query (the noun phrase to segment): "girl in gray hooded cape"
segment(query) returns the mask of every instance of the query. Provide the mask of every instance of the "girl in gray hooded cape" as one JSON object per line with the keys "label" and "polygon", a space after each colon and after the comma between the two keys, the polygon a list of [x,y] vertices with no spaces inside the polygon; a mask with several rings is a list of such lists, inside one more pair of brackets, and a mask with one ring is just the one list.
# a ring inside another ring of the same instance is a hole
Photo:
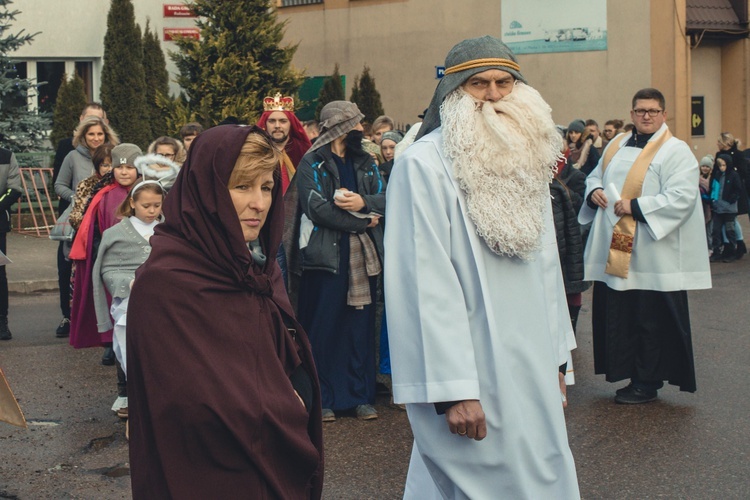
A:
{"label": "girl in gray hooded cape", "polygon": [[144,180],[155,180],[159,182],[165,191],[169,191],[174,183],[181,168],[179,164],[165,157],[158,154],[147,154],[137,158],[134,163],[138,171],[142,176]]}

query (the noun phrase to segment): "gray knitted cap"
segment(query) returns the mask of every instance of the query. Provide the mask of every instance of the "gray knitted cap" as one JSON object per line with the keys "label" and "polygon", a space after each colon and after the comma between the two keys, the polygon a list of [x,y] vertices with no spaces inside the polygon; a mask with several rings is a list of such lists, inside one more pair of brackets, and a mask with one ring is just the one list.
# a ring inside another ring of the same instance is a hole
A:
{"label": "gray knitted cap", "polygon": [[[418,134],[417,140],[440,126],[440,107],[445,97],[469,79],[473,75],[489,70],[495,69],[508,72],[518,80],[526,83],[525,79],[519,71],[512,67],[501,63],[487,61],[488,64],[446,74],[439,82]],[[476,61],[484,59],[506,59],[518,64],[515,56],[509,48],[498,38],[490,36],[464,40],[453,47],[446,56],[445,65],[447,71],[456,66],[472,61]]]}
{"label": "gray knitted cap", "polygon": [[364,117],[356,104],[348,101],[332,101],[324,106],[321,111],[320,120],[321,133],[310,149],[311,152],[331,142],[335,139],[351,131],[361,122]]}
{"label": "gray knitted cap", "polygon": [[141,150],[137,145],[129,143],[123,143],[113,148],[111,154],[113,168],[123,164],[135,167],[135,159],[143,154]]}
{"label": "gray knitted cap", "polygon": [[383,140],[390,140],[396,143],[397,144],[403,139],[403,135],[399,132],[394,130],[383,133],[381,137],[381,145]]}

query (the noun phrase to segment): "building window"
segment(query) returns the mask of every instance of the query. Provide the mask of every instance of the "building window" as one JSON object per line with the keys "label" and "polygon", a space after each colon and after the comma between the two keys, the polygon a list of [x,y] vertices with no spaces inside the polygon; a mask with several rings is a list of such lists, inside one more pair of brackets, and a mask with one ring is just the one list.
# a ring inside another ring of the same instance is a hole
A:
{"label": "building window", "polygon": [[86,94],[88,102],[93,100],[93,92],[92,69],[92,62],[88,61],[75,61],[75,70],[79,77],[83,80],[84,86],[84,90]]}
{"label": "building window", "polygon": [[324,0],[280,0],[280,7],[286,7],[297,6],[317,4],[322,4]]}
{"label": "building window", "polygon": [[38,109],[43,112],[52,112],[56,101],[57,93],[65,73],[65,61],[55,61],[53,62],[37,62],[37,82],[47,82],[38,87]]}

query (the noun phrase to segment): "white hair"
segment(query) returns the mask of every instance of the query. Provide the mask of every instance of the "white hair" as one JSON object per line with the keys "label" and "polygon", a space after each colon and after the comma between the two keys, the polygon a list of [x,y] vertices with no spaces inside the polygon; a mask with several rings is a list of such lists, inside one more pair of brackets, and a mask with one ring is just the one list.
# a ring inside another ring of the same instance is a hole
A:
{"label": "white hair", "polygon": [[511,93],[495,103],[478,101],[460,88],[448,95],[441,106],[441,115],[445,154],[452,160],[454,173],[466,195],[468,211],[478,233],[495,253],[530,260],[541,245],[541,236],[544,226],[545,204],[549,203],[549,187],[562,146],[562,140],[551,117],[551,109],[535,89],[519,81]]}

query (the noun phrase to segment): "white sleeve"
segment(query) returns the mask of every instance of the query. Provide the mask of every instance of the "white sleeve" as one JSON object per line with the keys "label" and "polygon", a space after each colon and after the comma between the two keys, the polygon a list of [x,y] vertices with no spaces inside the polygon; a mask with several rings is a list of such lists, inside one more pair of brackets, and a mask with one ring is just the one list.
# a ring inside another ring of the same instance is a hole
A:
{"label": "white sleeve", "polygon": [[451,244],[451,218],[458,213],[458,199],[442,168],[442,160],[433,143],[414,143],[395,163],[387,191],[385,247],[385,294],[395,402],[403,403],[427,403],[479,399],[479,385],[467,307],[461,285],[452,261],[455,250]]}
{"label": "white sleeve", "polygon": [[[680,141],[674,143],[672,148],[663,147],[664,151],[659,153],[664,159],[660,164],[660,169],[658,173],[660,189],[659,193],[655,195],[645,195],[638,198],[638,205],[646,221],[648,230],[654,239],[659,240],[676,230],[691,216],[700,197],[698,186],[699,169],[697,161],[687,145]],[[654,163],[661,159],[656,157]]]}

